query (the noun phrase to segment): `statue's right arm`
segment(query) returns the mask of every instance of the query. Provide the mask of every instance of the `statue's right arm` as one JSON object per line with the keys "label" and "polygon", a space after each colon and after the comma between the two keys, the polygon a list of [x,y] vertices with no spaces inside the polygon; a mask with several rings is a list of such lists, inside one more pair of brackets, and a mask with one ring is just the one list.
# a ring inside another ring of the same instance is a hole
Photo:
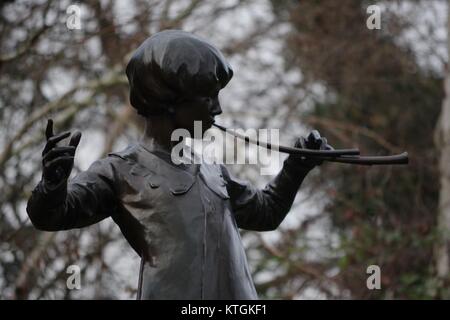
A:
{"label": "statue's right arm", "polygon": [[47,231],[56,231],[82,227],[94,224],[113,214],[116,209],[118,201],[114,184],[116,172],[110,157],[94,162],[88,170],[80,173],[73,179],[69,181],[65,180],[55,186],[48,184],[42,179],[32,193],[27,205],[27,212],[30,219],[33,224],[37,229]]}
{"label": "statue's right arm", "polygon": [[66,230],[73,228],[79,228],[93,224],[111,215],[116,207],[117,199],[114,184],[117,179],[112,157],[110,157],[97,161],[86,171],[79,173],[72,181],[68,181],[73,167],[75,153],[81,138],[81,132],[74,132],[67,146],[58,146],[58,143],[70,136],[70,132],[66,132],[55,135],[53,133],[53,121],[49,118],[46,130],[46,143],[42,155],[42,178],[32,193],[27,205],[27,213],[34,226],[38,229],[48,231]]}

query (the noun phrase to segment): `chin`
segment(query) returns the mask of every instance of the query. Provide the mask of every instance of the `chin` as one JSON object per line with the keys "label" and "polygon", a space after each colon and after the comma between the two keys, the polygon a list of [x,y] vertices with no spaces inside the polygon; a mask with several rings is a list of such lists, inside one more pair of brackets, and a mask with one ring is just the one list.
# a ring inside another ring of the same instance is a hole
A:
{"label": "chin", "polygon": [[209,121],[211,122],[206,122],[206,123],[203,127],[203,131],[205,131],[211,128],[213,123],[214,122]]}

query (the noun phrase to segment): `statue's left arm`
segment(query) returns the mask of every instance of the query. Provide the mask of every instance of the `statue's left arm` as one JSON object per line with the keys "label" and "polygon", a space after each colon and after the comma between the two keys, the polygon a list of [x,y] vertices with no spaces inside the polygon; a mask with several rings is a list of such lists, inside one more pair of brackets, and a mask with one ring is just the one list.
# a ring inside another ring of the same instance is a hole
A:
{"label": "statue's left arm", "polygon": [[[227,186],[227,190],[229,194],[232,208],[238,227],[243,229],[259,231],[268,231],[276,229],[284,219],[291,208],[298,190],[308,173],[316,166],[322,162],[311,158],[307,159],[296,156],[290,155],[284,162],[281,170],[262,190],[254,187],[250,183],[236,179],[232,176],[223,165],[222,170]],[[326,139],[320,136],[316,130],[306,139],[300,138],[296,143],[296,147],[327,150],[332,149],[327,143]]]}

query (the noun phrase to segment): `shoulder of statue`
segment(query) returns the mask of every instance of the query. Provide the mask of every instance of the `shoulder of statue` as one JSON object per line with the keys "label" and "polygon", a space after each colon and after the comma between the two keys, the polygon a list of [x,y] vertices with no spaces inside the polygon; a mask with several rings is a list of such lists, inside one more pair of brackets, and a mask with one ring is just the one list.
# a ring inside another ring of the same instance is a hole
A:
{"label": "shoulder of statue", "polygon": [[136,163],[138,160],[139,149],[139,145],[137,144],[133,144],[120,151],[116,151],[114,152],[108,153],[108,158],[116,159],[118,158],[131,163]]}

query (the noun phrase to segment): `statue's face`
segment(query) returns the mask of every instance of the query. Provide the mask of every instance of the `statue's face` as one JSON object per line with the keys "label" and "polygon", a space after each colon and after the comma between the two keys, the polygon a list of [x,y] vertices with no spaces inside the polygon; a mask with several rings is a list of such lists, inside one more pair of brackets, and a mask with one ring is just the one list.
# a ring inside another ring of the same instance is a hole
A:
{"label": "statue's face", "polygon": [[211,96],[206,96],[198,97],[182,103],[175,110],[175,114],[174,118],[176,123],[176,127],[188,130],[191,136],[194,136],[194,121],[202,121],[202,134],[214,124],[214,117],[222,113],[222,111],[217,93]]}

